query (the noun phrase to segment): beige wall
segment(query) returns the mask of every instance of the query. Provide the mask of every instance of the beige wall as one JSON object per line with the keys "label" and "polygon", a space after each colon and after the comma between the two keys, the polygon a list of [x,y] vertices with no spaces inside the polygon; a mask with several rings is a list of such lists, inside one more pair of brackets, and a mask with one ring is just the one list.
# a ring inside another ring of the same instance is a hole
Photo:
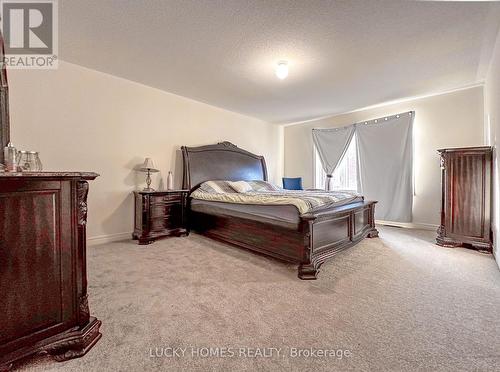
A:
{"label": "beige wall", "polygon": [[128,237],[133,228],[133,200],[131,192],[144,186],[144,174],[139,174],[133,170],[147,156],[152,156],[162,173],[155,176],[153,186],[157,189],[162,181],[165,185],[167,170],[173,170],[176,184],[180,185],[182,174],[182,163],[179,151],[181,145],[202,145],[228,140],[243,148],[266,157],[271,180],[277,182],[281,176],[282,162],[282,128],[248,117],[237,114],[125,80],[67,63],[61,62],[58,71],[9,71],[12,142],[19,148],[39,151],[46,170],[66,170],[95,171],[102,175],[92,183],[89,198],[89,212],[88,235],[92,242],[104,241],[103,236]]}
{"label": "beige wall", "polygon": [[500,32],[497,40],[493,58],[486,81],[485,88],[485,103],[486,125],[488,132],[488,143],[494,147],[494,174],[493,219],[494,242],[495,246],[494,251],[497,262],[500,267],[500,249],[498,241],[500,238],[500,185],[499,181],[500,177],[500,166],[498,157],[498,153],[500,142]]}
{"label": "beige wall", "polygon": [[306,187],[313,187],[313,145],[311,132],[312,128],[325,128],[343,126],[357,122],[412,110],[416,112],[414,127],[415,151],[415,193],[413,211],[413,223],[428,227],[439,224],[440,176],[439,160],[436,150],[440,148],[483,145],[484,141],[484,118],[483,87],[476,87],[450,93],[354,112],[306,123],[284,127],[284,170],[285,176],[302,176]]}

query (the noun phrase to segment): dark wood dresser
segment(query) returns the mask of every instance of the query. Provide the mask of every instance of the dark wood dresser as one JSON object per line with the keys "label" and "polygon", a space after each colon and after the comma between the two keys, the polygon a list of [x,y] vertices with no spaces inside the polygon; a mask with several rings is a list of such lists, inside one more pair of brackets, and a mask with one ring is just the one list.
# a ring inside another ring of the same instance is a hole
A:
{"label": "dark wood dresser", "polygon": [[87,292],[86,261],[86,232],[88,181],[95,179],[98,175],[94,173],[54,172],[34,173],[0,173],[0,370],[8,370],[16,362],[36,353],[48,353],[60,361],[82,356],[102,337],[99,330],[101,322],[89,314]]}
{"label": "dark wood dresser", "polygon": [[492,179],[492,147],[472,147],[470,148],[455,148],[438,150],[441,157],[441,183],[442,189],[441,212],[441,224],[438,230],[437,244],[446,247],[456,247],[466,244],[480,250],[492,252],[491,209]]}
{"label": "dark wood dresser", "polygon": [[135,226],[133,236],[141,245],[149,244],[160,238],[168,236],[180,236],[188,234],[186,219],[186,206],[188,190],[170,190],[168,191],[156,191],[152,192],[138,191],[134,192],[135,198]]}

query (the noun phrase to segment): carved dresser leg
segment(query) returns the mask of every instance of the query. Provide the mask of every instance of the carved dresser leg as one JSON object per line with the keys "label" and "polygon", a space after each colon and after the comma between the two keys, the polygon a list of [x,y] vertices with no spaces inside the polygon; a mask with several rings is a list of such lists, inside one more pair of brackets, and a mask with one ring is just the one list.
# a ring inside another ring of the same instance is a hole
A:
{"label": "carved dresser leg", "polygon": [[298,270],[298,277],[303,280],[315,280],[317,279],[317,275],[319,271],[319,268],[317,268],[312,264],[300,264]]}
{"label": "carved dresser leg", "polygon": [[98,331],[102,321],[100,321],[93,317],[92,316],[89,323],[85,328],[76,331],[70,332],[66,338],[60,341],[55,342],[45,347],[43,351],[52,356],[55,360],[60,362],[63,361],[84,356],[97,342],[103,335]]}
{"label": "carved dresser leg", "polygon": [[487,253],[489,254],[493,252],[493,247],[491,243],[476,243],[472,244],[472,247],[477,250],[481,253]]}
{"label": "carved dresser leg", "polygon": [[436,239],[436,244],[443,247],[449,248],[453,248],[460,247],[463,245],[462,242],[457,242],[445,237],[440,237],[439,235]]}
{"label": "carved dresser leg", "polygon": [[455,241],[451,239],[446,236],[446,230],[445,228],[442,224],[437,230],[436,244],[443,247],[452,248],[458,247],[462,246],[462,242]]}

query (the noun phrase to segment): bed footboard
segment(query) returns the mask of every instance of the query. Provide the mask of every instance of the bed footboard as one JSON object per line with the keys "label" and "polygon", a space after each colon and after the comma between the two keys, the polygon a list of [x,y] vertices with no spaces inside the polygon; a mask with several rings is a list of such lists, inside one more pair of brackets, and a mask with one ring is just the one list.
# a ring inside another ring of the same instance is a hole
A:
{"label": "bed footboard", "polygon": [[299,267],[299,278],[304,279],[316,279],[320,267],[324,262],[332,257],[339,252],[356,244],[366,237],[373,238],[378,236],[378,232],[375,226],[374,214],[376,202],[360,202],[340,207],[331,212],[304,217],[304,222],[308,222],[308,232],[304,252]]}
{"label": "bed footboard", "polygon": [[374,214],[375,202],[359,202],[339,207],[324,213],[313,214],[302,217],[298,229],[292,229],[257,221],[232,216],[214,215],[191,211],[190,216],[190,227],[195,231],[210,238],[255,251],[288,262],[298,264],[298,278],[306,280],[316,279],[321,265],[327,260],[339,252],[354,245],[366,237],[378,237],[374,222]]}

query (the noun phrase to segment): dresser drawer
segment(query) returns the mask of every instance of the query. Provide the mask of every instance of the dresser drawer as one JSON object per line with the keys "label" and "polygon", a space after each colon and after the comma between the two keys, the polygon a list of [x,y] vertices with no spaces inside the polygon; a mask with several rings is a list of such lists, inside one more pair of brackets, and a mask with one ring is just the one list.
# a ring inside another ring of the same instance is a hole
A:
{"label": "dresser drawer", "polygon": [[150,230],[154,232],[160,232],[165,230],[172,229],[180,227],[180,223],[173,215],[172,217],[156,218],[151,220],[151,223]]}
{"label": "dresser drawer", "polygon": [[180,193],[170,193],[167,195],[151,196],[151,202],[152,204],[163,203],[180,202],[182,199],[182,194]]}
{"label": "dresser drawer", "polygon": [[150,209],[151,217],[152,218],[153,218],[176,215],[181,213],[181,212],[182,207],[180,202],[174,202],[170,203],[158,203],[152,204]]}

